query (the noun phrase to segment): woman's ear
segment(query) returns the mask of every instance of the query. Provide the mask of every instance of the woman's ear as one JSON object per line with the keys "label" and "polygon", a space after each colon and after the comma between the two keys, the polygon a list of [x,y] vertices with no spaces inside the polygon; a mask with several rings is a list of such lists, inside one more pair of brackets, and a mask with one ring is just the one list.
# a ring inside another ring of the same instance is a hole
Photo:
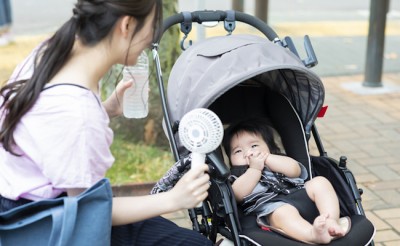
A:
{"label": "woman's ear", "polygon": [[133,31],[136,25],[136,19],[130,16],[123,16],[120,20],[118,28],[120,31],[121,35],[125,38],[130,37],[130,35]]}

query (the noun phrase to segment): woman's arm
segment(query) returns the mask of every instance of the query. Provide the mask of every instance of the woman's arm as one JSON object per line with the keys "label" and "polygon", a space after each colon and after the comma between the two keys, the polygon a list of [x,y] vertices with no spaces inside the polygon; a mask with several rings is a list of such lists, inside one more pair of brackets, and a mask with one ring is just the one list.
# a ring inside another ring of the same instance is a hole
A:
{"label": "woman's arm", "polygon": [[[202,165],[201,167],[190,170],[182,177],[172,190],[166,192],[153,195],[126,197],[117,197],[113,198],[112,213],[112,225],[122,225],[136,222],[183,209],[193,208],[207,197],[209,185],[209,174],[202,174],[208,170],[208,165]],[[72,189],[68,191],[68,195],[76,195],[83,189]]]}

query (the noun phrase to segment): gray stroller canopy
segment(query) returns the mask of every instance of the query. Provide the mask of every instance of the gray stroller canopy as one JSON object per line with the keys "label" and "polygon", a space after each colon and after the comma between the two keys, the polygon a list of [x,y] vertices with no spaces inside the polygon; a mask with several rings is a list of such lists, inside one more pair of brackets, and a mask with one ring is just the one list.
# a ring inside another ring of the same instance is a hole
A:
{"label": "gray stroller canopy", "polygon": [[287,49],[264,38],[252,35],[230,35],[210,38],[198,42],[183,52],[172,68],[167,89],[167,102],[171,123],[178,121],[188,112],[196,108],[207,108],[216,100],[233,87],[253,77],[257,77],[257,82],[282,95],[287,98],[294,108],[303,124],[306,135],[310,134],[312,124],[316,118],[324,100],[324,90],[322,82],[317,75],[304,66],[300,59]]}

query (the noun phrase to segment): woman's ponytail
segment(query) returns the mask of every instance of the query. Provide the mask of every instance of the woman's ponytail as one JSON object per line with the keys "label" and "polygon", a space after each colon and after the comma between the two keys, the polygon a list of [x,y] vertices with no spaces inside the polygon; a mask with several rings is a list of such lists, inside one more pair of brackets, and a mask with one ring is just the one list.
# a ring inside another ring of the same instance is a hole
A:
{"label": "woman's ponytail", "polygon": [[64,64],[67,60],[74,44],[77,27],[76,19],[72,18],[67,22],[46,42],[45,42],[36,55],[33,74],[31,78],[27,80],[17,81],[7,84],[0,91],[0,95],[4,98],[1,106],[3,109],[3,119],[2,126],[0,130],[0,141],[3,145],[4,149],[14,154],[12,147],[15,143],[13,136],[13,133],[19,121],[33,106],[47,82],[51,80]]}

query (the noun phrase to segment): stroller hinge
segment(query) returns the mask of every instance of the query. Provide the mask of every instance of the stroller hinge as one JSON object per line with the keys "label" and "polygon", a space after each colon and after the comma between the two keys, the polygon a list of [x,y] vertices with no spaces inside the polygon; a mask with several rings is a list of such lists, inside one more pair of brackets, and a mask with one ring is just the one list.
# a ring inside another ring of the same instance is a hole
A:
{"label": "stroller hinge", "polygon": [[304,40],[304,46],[306,51],[307,57],[307,58],[303,60],[304,65],[307,67],[313,67],[317,65],[318,63],[318,61],[311,43],[311,41],[308,35],[305,35]]}
{"label": "stroller hinge", "polygon": [[235,21],[236,21],[235,16],[235,11],[231,10],[227,10],[226,13],[227,15],[225,20],[224,21],[224,27],[225,29],[228,33],[228,35],[231,35],[234,30],[236,26]]}
{"label": "stroller hinge", "polygon": [[182,39],[180,43],[180,46],[182,50],[185,50],[192,45],[192,40],[189,40],[189,44],[186,48],[184,45],[185,40],[187,39],[188,35],[192,29],[192,17],[190,12],[182,12],[183,17],[184,19],[180,27],[181,32],[184,33],[184,37]]}
{"label": "stroller hinge", "polygon": [[[317,57],[316,56],[310,39],[308,35],[304,35],[304,47],[307,55],[306,59],[301,60],[305,66],[309,68],[316,66],[318,63]],[[300,58],[300,55],[299,55],[295,46],[291,38],[289,37],[285,37],[280,44],[284,47],[289,49],[295,55]]]}

